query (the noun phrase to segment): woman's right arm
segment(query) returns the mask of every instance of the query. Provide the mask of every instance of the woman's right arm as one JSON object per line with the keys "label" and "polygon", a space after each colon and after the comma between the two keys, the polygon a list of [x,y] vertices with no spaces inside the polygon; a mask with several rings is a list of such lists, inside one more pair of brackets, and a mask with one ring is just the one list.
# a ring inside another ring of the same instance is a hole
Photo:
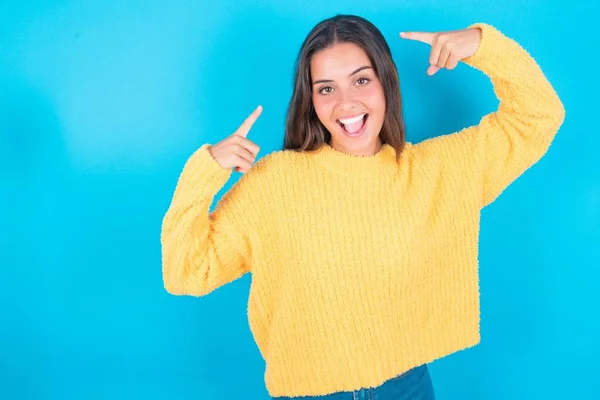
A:
{"label": "woman's right arm", "polygon": [[219,201],[213,212],[209,213],[209,209],[215,195],[227,181],[231,174],[231,168],[245,172],[249,171],[258,151],[258,147],[245,138],[252,124],[261,112],[258,108],[234,134],[214,146],[206,144],[202,146],[188,159],[178,180],[171,203],[163,219],[161,233],[162,257],[162,270],[165,289],[171,294],[199,296],[207,294],[219,287],[240,277],[251,269],[251,243],[249,229],[252,225],[250,220],[256,213],[253,209],[254,204],[249,196],[254,189],[249,183],[249,175],[243,176]]}

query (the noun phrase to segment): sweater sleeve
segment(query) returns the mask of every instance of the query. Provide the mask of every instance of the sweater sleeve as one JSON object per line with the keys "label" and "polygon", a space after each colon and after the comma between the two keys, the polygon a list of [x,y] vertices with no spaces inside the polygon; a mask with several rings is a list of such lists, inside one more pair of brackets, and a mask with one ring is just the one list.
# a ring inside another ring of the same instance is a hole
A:
{"label": "sweater sleeve", "polygon": [[477,192],[481,197],[481,208],[493,202],[509,184],[515,180],[540,159],[547,151],[565,117],[565,111],[562,103],[536,62],[517,42],[505,36],[498,29],[486,24],[479,23],[469,26],[479,28],[482,33],[481,41],[476,53],[462,61],[484,73],[490,78],[499,103],[497,110],[483,117],[478,125],[465,128],[459,132],[424,141],[422,145],[428,147],[427,151],[441,154],[446,165],[454,164],[463,166],[463,174],[469,175],[469,183],[475,183]]}
{"label": "sweater sleeve", "polygon": [[219,287],[238,278],[250,270],[251,249],[249,235],[243,227],[247,226],[244,208],[245,195],[238,182],[220,199],[213,212],[208,213],[215,194],[224,186],[232,172],[221,167],[208,151],[209,144],[205,144],[195,151],[187,161],[178,180],[171,203],[163,219],[161,233],[163,282],[166,291],[172,294],[199,296],[207,294]]}

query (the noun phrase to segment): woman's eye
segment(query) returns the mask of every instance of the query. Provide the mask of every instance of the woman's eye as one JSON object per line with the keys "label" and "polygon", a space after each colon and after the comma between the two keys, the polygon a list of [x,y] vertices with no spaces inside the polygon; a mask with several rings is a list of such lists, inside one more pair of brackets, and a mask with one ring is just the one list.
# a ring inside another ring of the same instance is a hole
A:
{"label": "woman's eye", "polygon": [[[362,77],[358,79],[357,79],[356,83],[360,86],[363,86],[370,82],[370,79],[366,77]],[[333,88],[329,86],[326,86],[319,89],[319,93],[322,94],[328,94],[332,93],[333,89]]]}

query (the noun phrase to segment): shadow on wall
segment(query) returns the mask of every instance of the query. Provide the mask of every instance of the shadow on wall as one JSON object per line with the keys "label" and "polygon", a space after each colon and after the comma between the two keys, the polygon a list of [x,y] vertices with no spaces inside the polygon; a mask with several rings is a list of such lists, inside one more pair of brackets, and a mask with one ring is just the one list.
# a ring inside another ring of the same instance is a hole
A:
{"label": "shadow on wall", "polygon": [[[0,339],[10,350],[3,355],[1,376],[11,378],[5,380],[5,393],[16,393],[27,398],[41,398],[46,391],[47,378],[50,374],[51,348],[45,339],[53,324],[52,311],[53,281],[57,277],[47,261],[57,258],[60,248],[60,238],[54,235],[53,228],[58,218],[53,212],[68,179],[69,167],[60,120],[45,94],[22,79],[14,78],[0,83],[0,150],[0,201],[3,209],[8,211],[3,214],[3,228],[0,233],[0,246],[2,250],[3,278],[0,282],[0,301],[3,305],[3,325],[11,327],[9,336],[0,330]],[[30,386],[32,379],[39,383]]]}
{"label": "shadow on wall", "polygon": [[9,182],[11,186],[16,188],[37,185],[60,177],[68,169],[65,144],[60,125],[60,121],[51,105],[52,103],[40,90],[30,86],[21,79],[14,78],[2,83],[3,90],[0,99],[0,167],[0,177],[3,182]]}

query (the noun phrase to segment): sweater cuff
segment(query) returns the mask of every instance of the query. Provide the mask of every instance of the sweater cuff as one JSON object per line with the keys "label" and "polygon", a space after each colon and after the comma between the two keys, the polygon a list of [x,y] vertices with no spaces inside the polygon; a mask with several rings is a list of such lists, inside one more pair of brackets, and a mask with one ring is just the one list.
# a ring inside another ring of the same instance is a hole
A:
{"label": "sweater cuff", "polygon": [[210,153],[209,148],[212,144],[206,143],[197,149],[191,156],[186,163],[186,168],[191,165],[193,165],[192,168],[196,169],[198,164],[202,165],[202,168],[208,173],[219,176],[224,177],[229,177],[232,170],[223,168],[214,158]]}
{"label": "sweater cuff", "polygon": [[232,174],[232,169],[225,169],[213,158],[208,149],[211,145],[207,143],[203,145],[199,148],[189,157],[184,166],[180,178],[180,186],[195,192],[199,192],[205,195],[213,195],[222,188]]}
{"label": "sweater cuff", "polygon": [[498,39],[501,34],[497,29],[490,25],[485,23],[475,23],[467,27],[470,28],[479,28],[481,31],[481,39],[478,47],[474,54],[462,60],[465,63],[477,69],[483,69],[487,62],[489,62],[490,55],[494,54],[494,45],[498,46]]}

